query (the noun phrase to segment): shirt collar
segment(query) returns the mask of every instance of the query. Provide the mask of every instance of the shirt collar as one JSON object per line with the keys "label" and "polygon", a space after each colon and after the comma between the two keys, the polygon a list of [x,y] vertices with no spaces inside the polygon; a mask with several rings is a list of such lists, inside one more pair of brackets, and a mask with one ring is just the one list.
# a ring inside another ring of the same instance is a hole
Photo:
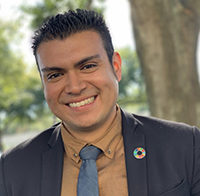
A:
{"label": "shirt collar", "polygon": [[66,154],[73,160],[77,163],[80,161],[79,153],[82,148],[87,145],[93,145],[99,148],[103,151],[104,155],[111,159],[115,158],[114,157],[115,151],[118,144],[122,136],[121,127],[121,111],[118,105],[116,107],[116,115],[113,121],[107,131],[101,137],[94,141],[88,144],[88,143],[79,140],[73,137],[65,127],[62,122],[61,130],[62,138],[64,143],[65,149]]}

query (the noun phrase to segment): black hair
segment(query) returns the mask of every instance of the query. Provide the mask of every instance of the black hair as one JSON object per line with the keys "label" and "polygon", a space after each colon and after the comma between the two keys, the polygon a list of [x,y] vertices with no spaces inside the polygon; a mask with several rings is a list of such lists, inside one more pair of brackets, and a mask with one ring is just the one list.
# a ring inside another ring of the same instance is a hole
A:
{"label": "black hair", "polygon": [[33,52],[37,61],[36,53],[39,46],[42,42],[44,42],[57,39],[63,40],[70,36],[70,35],[87,30],[91,30],[97,32],[100,36],[102,38],[103,44],[107,54],[110,63],[112,66],[112,59],[114,51],[114,50],[110,33],[108,28],[102,15],[94,11],[81,9],[78,9],[74,10],[68,10],[70,11],[63,13],[65,14],[58,14],[55,16],[53,16],[43,23],[43,25],[37,30],[36,30],[33,38],[33,42],[32,46]]}

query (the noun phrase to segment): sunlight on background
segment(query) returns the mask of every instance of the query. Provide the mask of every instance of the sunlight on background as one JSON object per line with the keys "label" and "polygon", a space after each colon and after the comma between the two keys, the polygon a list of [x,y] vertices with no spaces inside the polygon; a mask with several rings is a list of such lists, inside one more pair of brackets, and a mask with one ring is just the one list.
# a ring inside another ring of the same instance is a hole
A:
{"label": "sunlight on background", "polygon": [[[130,18],[130,10],[128,0],[117,0],[113,5],[113,0],[106,0],[106,9],[105,14],[104,14],[108,25],[110,29],[113,40],[114,47],[116,48],[120,48],[125,46],[129,46],[134,49],[135,49],[135,45],[133,37],[133,33]],[[16,17],[20,15],[20,10],[19,12],[18,6],[23,3],[24,6],[26,4],[31,5],[37,3],[35,2],[39,2],[42,0],[14,0],[16,1],[11,0],[7,0],[0,3],[0,17],[6,20],[11,20]],[[24,54],[25,58],[26,61],[31,62],[29,61],[34,62],[34,60],[30,46],[31,46],[31,38],[32,32],[28,29],[29,21],[28,19],[27,22],[22,28],[21,31],[25,33],[25,36],[22,41],[20,48]],[[197,58],[199,75],[200,77],[200,40],[199,40],[197,54]]]}
{"label": "sunlight on background", "polygon": [[[114,5],[113,4],[113,0],[106,0],[106,10],[104,15],[106,19],[107,25],[108,25],[113,39],[113,43],[115,47],[116,48],[120,48],[126,46],[130,46],[131,48],[135,48],[133,39],[132,28],[130,20],[130,11],[128,1],[120,0],[116,1]],[[28,1],[20,0],[11,1],[13,0],[7,0],[5,1],[0,3],[0,18],[6,19],[7,20],[11,20],[16,17],[20,15],[20,11],[18,9],[19,5],[23,4],[24,5],[26,4],[31,5],[41,1],[42,0],[26,0]],[[22,28],[21,31],[25,33],[25,36],[22,41],[22,46],[21,44],[20,48],[23,52],[25,54],[25,58],[27,62],[34,61],[34,60],[31,49],[30,50],[31,42],[31,37],[32,33],[33,32],[28,29],[29,22],[28,18],[27,21]]]}

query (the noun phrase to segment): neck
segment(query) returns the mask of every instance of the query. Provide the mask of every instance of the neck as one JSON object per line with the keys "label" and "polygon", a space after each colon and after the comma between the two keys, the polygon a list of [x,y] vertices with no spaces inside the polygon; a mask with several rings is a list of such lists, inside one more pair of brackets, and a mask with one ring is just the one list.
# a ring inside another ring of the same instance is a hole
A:
{"label": "neck", "polygon": [[77,129],[70,129],[70,127],[68,127],[66,123],[63,122],[63,125],[68,132],[76,139],[86,143],[90,143],[97,140],[103,136],[107,131],[112,124],[115,118],[117,113],[115,108],[115,111],[110,115],[108,119],[105,123],[101,124],[101,126],[85,127]]}

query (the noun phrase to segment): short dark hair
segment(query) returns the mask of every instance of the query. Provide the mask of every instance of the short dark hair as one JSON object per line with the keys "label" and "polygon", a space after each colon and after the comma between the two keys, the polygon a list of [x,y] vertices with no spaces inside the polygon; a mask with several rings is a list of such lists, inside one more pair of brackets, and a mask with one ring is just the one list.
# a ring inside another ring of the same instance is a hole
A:
{"label": "short dark hair", "polygon": [[97,32],[100,36],[102,38],[103,44],[107,54],[110,63],[112,66],[112,59],[114,51],[112,40],[109,30],[102,15],[94,11],[81,9],[77,9],[75,10],[68,10],[70,11],[63,13],[65,14],[57,14],[56,16],[52,16],[51,18],[44,22],[42,26],[37,30],[36,30],[33,38],[33,42],[32,46],[33,52],[37,61],[36,53],[39,46],[42,42],[44,42],[57,39],[62,40],[66,39],[68,37],[73,34],[87,30],[91,30]]}

